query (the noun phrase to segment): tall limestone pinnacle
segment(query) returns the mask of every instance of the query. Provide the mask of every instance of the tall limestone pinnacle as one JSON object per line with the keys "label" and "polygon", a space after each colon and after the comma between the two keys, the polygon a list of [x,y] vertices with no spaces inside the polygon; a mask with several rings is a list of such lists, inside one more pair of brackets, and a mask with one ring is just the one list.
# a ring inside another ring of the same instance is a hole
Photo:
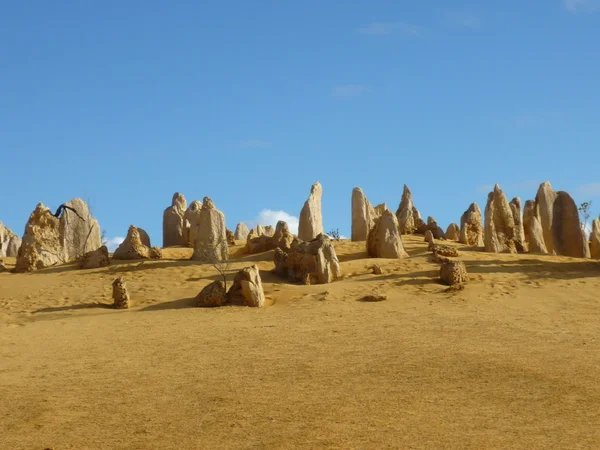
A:
{"label": "tall limestone pinnacle", "polygon": [[322,200],[322,187],[319,182],[315,182],[312,186],[310,195],[303,207],[300,214],[298,236],[301,240],[308,241],[315,239],[320,234],[324,234],[322,219],[321,198]]}

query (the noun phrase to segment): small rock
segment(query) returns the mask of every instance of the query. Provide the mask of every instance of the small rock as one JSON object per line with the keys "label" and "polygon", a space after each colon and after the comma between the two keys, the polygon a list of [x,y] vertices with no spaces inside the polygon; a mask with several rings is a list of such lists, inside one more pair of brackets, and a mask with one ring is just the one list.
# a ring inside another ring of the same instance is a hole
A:
{"label": "small rock", "polygon": [[361,301],[366,302],[378,302],[387,300],[387,295],[379,294],[370,294],[372,295],[368,295],[361,298]]}
{"label": "small rock", "polygon": [[119,277],[113,281],[112,285],[113,289],[113,307],[117,309],[128,309],[130,306],[130,299],[128,291],[123,277]]}
{"label": "small rock", "polygon": [[430,244],[428,249],[436,255],[450,257],[458,257],[459,254],[456,248],[448,245]]}
{"label": "small rock", "polygon": [[424,242],[426,242],[430,244],[430,245],[434,243],[434,238],[433,234],[431,230],[427,230],[425,233],[424,240]]}
{"label": "small rock", "polygon": [[98,249],[93,251],[87,252],[82,258],[79,264],[80,269],[88,269],[104,267],[110,264],[109,254],[108,250],[106,246],[103,246]]}
{"label": "small rock", "polygon": [[202,307],[213,307],[222,306],[226,303],[227,299],[226,293],[225,286],[222,281],[216,280],[203,288],[197,296],[196,301],[197,306]]}
{"label": "small rock", "polygon": [[442,264],[440,270],[440,278],[443,283],[450,286],[454,286],[468,282],[468,276],[465,264],[461,261],[445,260]]}
{"label": "small rock", "polygon": [[245,268],[239,271],[234,278],[234,282],[228,293],[228,299],[232,301],[238,301],[248,306],[255,307],[263,307],[265,303],[265,298],[260,275],[259,269],[257,265],[253,265],[253,266]]}
{"label": "small rock", "polygon": [[379,275],[383,274],[383,272],[380,266],[376,264],[369,266],[369,269],[371,269],[373,274]]}

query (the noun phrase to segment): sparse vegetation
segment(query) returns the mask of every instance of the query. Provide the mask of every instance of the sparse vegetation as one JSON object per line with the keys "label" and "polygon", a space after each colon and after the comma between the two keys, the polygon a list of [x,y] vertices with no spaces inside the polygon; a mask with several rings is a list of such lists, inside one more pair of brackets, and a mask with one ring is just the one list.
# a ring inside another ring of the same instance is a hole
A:
{"label": "sparse vegetation", "polygon": [[581,225],[583,230],[587,230],[587,223],[589,219],[591,214],[590,214],[592,202],[592,200],[581,203],[578,209],[579,212],[582,218],[582,223]]}
{"label": "sparse vegetation", "polygon": [[339,232],[339,229],[333,229],[326,234],[332,239],[336,241],[340,241],[341,240],[341,236]]}
{"label": "sparse vegetation", "polygon": [[230,270],[231,260],[227,257],[223,259],[219,257],[224,246],[225,249],[224,254],[227,254],[227,244],[226,240],[221,240],[214,244],[202,243],[196,242],[195,255],[197,255],[196,261],[206,264],[209,264],[217,270],[221,276],[225,287],[225,291],[227,292],[227,274]]}

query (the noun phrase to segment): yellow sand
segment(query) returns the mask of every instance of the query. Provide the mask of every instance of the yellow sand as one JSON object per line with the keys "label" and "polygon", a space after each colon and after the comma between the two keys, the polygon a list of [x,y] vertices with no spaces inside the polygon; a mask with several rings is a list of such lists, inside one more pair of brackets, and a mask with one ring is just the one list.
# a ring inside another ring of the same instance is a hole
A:
{"label": "yellow sand", "polygon": [[[472,280],[465,290],[449,294],[437,281],[439,266],[430,262],[422,237],[405,237],[409,260],[367,260],[363,243],[340,242],[336,246],[345,278],[330,285],[303,286],[289,284],[270,274],[272,253],[237,258],[234,270],[258,262],[270,307],[262,309],[238,307],[194,309],[192,298],[217,275],[214,269],[187,260],[190,249],[166,249],[164,260],[116,263],[105,269],[82,271],[69,267],[52,268],[30,274],[0,273],[0,449],[167,449],[402,448],[459,449],[520,448],[600,448],[600,266],[598,262],[546,256],[485,254],[458,245]],[[135,307],[126,311],[109,309],[112,279],[125,276]],[[386,293],[389,299],[376,303],[359,302],[365,294]],[[379,261],[385,274],[373,276],[366,266]]]}

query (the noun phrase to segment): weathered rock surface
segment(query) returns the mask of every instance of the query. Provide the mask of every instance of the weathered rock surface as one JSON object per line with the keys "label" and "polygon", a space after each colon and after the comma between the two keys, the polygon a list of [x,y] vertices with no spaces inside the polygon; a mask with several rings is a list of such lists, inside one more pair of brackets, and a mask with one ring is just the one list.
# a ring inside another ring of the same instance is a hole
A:
{"label": "weathered rock surface", "polygon": [[0,257],[17,257],[18,251],[20,247],[21,243],[21,239],[0,221]]}
{"label": "weathered rock surface", "polygon": [[434,255],[434,257],[440,256],[447,257],[458,257],[459,253],[457,249],[449,245],[443,245],[431,243],[428,248]]}
{"label": "weathered rock surface", "polygon": [[468,276],[465,264],[461,261],[447,260],[442,263],[440,270],[440,278],[443,283],[450,286],[454,286],[467,283],[468,281]]}
{"label": "weathered rock surface", "polygon": [[427,220],[427,229],[431,231],[432,232],[435,239],[446,239],[445,233],[444,232],[442,228],[438,225],[436,220],[433,217],[429,216]]}
{"label": "weathered rock surface", "polygon": [[90,269],[104,267],[110,264],[109,254],[108,250],[106,246],[103,246],[98,249],[87,253],[81,258],[79,265],[79,269]]}
{"label": "weathered rock surface", "polygon": [[188,246],[193,248],[195,243],[196,238],[200,221],[200,216],[202,207],[202,203],[196,200],[191,203],[187,209],[184,214],[184,224],[183,237],[184,245]]}
{"label": "weathered rock surface", "polygon": [[126,285],[125,281],[123,277],[119,277],[113,281],[112,285],[113,289],[113,307],[117,309],[128,309],[130,306],[130,297]]}
{"label": "weathered rock surface", "polygon": [[59,224],[59,231],[64,249],[64,254],[63,258],[64,262],[71,262],[80,258],[87,252],[95,250],[101,247],[101,232],[100,227],[96,219],[92,217],[88,206],[83,200],[76,198],[65,204],[76,211],[65,209],[60,217]]}
{"label": "weathered rock surface", "polygon": [[446,232],[445,233],[446,240],[459,241],[460,235],[460,230],[459,226],[455,223],[451,223],[447,228]]}
{"label": "weathered rock surface", "polygon": [[293,281],[299,281],[305,284],[325,284],[333,281],[341,276],[341,268],[333,245],[330,239],[324,234],[320,234],[314,240],[307,242],[300,241],[299,239],[294,239],[289,252],[285,252],[279,248],[275,249],[274,259],[275,265],[275,272],[280,276],[288,278]]}
{"label": "weathered rock surface", "polygon": [[511,209],[515,226],[515,242],[516,248],[518,252],[527,252],[527,247],[524,230],[521,201],[520,197],[516,197],[511,200],[509,204]]}
{"label": "weathered rock surface", "polygon": [[231,230],[227,229],[226,230],[226,238],[228,246],[235,246],[236,244],[234,234]]}
{"label": "weathered rock surface", "polygon": [[537,215],[535,200],[528,200],[525,204],[523,214],[523,226],[526,245],[530,253],[536,253],[547,254],[548,252],[544,240],[543,232],[540,221]]}
{"label": "weathered rock surface", "polygon": [[351,240],[355,242],[360,241],[366,241],[368,233],[373,224],[376,215],[375,210],[364,194],[360,187],[355,187],[352,192],[352,199],[351,203],[352,213]]}
{"label": "weathered rock surface", "polygon": [[485,251],[495,253],[516,253],[517,249],[515,239],[515,227],[513,215],[510,205],[505,195],[497,183],[495,188],[488,196],[488,200],[485,211],[485,222],[484,243]]}
{"label": "weathered rock surface", "polygon": [[539,219],[542,228],[545,246],[549,254],[557,254],[554,250],[554,241],[552,228],[554,219],[553,208],[557,193],[552,188],[551,183],[547,181],[542,183],[538,189],[535,201],[536,205],[536,214]]}
{"label": "weathered rock surface", "polygon": [[275,230],[273,226],[272,225],[268,225],[264,227],[264,234],[270,237],[272,237],[274,234]]}
{"label": "weathered rock surface", "polygon": [[191,259],[194,260],[207,262],[216,260],[220,261],[228,259],[229,252],[227,243],[225,217],[223,213],[216,208],[210,198],[204,197],[203,204],[200,216],[200,221],[193,254]]}
{"label": "weathered rock surface", "polygon": [[300,214],[298,235],[299,239],[306,241],[310,241],[316,238],[320,234],[324,233],[322,221],[322,211],[321,207],[322,193],[322,188],[321,183],[317,182],[312,185],[310,195],[303,207]]}
{"label": "weathered rock surface", "polygon": [[234,234],[234,238],[237,240],[246,240],[248,236],[249,232],[249,231],[246,225],[242,222],[241,222],[237,224],[236,229]]}
{"label": "weathered rock surface", "polygon": [[17,257],[16,272],[22,272],[29,271],[77,260],[87,252],[98,249],[101,245],[101,236],[99,224],[91,215],[86,203],[79,199],[75,199],[65,204],[76,211],[64,209],[60,218],[55,217],[47,207],[40,203],[32,213],[25,228],[25,233]]}
{"label": "weathered rock surface", "polygon": [[257,265],[253,265],[253,266],[242,269],[235,276],[233,284],[228,293],[228,300],[234,303],[241,303],[253,307],[263,307],[265,304],[265,298],[260,275],[259,269]]}
{"label": "weathered rock surface", "polygon": [[467,245],[480,247],[484,246],[483,233],[483,224],[481,211],[479,207],[476,203],[472,203],[469,207],[463,214],[461,217],[461,225],[459,242]]}
{"label": "weathered rock surface", "polygon": [[265,230],[263,226],[259,224],[258,224],[256,228],[256,232],[258,236],[264,235],[265,234]]}
{"label": "weathered rock surface", "polygon": [[433,234],[431,230],[427,230],[425,233],[424,238],[424,242],[426,242],[430,244],[433,244],[434,242],[434,238]]}
{"label": "weathered rock surface", "polygon": [[148,247],[152,247],[151,244],[150,238],[147,232],[143,229],[139,227],[136,227],[140,236],[140,241],[141,239],[142,244]]}
{"label": "weathered rock surface", "polygon": [[16,264],[16,271],[21,272],[30,271],[43,268],[62,263],[64,262],[64,250],[59,230],[59,219],[53,216],[49,209],[45,207],[42,203],[39,203],[28,220]]}
{"label": "weathered rock surface", "polygon": [[536,209],[542,228],[546,248],[550,254],[584,258],[589,257],[589,247],[582,231],[578,208],[575,202],[569,194],[563,191],[554,191],[550,183],[546,182],[540,185],[536,198]]}
{"label": "weathered rock surface", "polygon": [[256,237],[250,232],[246,245],[246,253],[251,254],[259,253],[278,248],[286,252],[290,250],[294,237],[289,230],[288,224],[284,221],[278,221],[276,228],[272,237],[265,234]]}
{"label": "weathered rock surface", "polygon": [[142,242],[141,234],[139,229],[133,225],[130,225],[127,235],[125,239],[114,252],[113,259],[122,260],[153,259],[160,259],[162,256],[162,251],[157,247],[150,248]]}
{"label": "weathered rock surface", "polygon": [[217,307],[222,306],[227,303],[227,298],[225,286],[223,282],[219,280],[216,280],[211,283],[203,288],[197,296],[195,300],[197,306],[202,307]]}
{"label": "weathered rock surface", "polygon": [[187,236],[186,227],[184,220],[187,204],[185,197],[178,192],[173,195],[171,206],[165,209],[163,216],[163,247],[186,245],[185,238]]}
{"label": "weathered rock surface", "polygon": [[591,258],[600,259],[600,219],[597,218],[592,221],[592,230],[590,234],[590,250]]}
{"label": "weathered rock surface", "polygon": [[400,234],[412,234],[417,231],[417,227],[415,213],[416,208],[414,207],[412,199],[412,194],[407,185],[404,185],[401,201],[396,213],[399,225]]}
{"label": "weathered rock surface", "polygon": [[404,258],[409,256],[405,250],[399,230],[397,217],[392,211],[386,210],[380,218],[376,219],[374,224],[368,235],[367,244],[367,252],[370,257],[385,258]]}

